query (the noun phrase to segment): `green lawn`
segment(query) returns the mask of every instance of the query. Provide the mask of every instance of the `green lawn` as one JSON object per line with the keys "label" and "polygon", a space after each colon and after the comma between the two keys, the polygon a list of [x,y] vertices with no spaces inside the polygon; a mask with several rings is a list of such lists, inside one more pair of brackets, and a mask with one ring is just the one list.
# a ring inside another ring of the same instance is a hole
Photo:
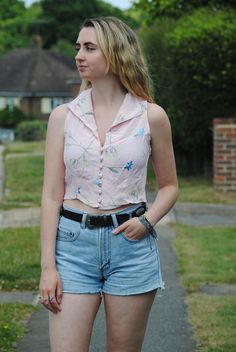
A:
{"label": "green lawn", "polygon": [[43,156],[26,156],[20,157],[6,158],[5,162],[6,168],[6,181],[5,185],[6,189],[6,195],[3,204],[5,208],[10,207],[16,207],[20,206],[22,207],[39,206],[40,202],[41,192],[43,180],[43,174],[44,160]]}
{"label": "green lawn", "polygon": [[179,225],[174,225],[177,232],[177,239],[175,245],[178,254],[179,264],[179,269],[183,283],[189,292],[198,290],[200,286],[206,283],[236,283],[236,228],[203,228]]}
{"label": "green lawn", "polygon": [[189,317],[195,329],[195,338],[197,341],[197,352],[235,352],[236,340],[236,336],[235,332],[236,326],[236,296],[212,296],[195,293],[187,296],[186,302],[188,305],[188,309]]}
{"label": "green lawn", "polygon": [[39,230],[38,228],[17,228],[15,229],[4,229],[0,230],[0,241],[1,245],[0,254],[0,290],[10,290],[14,289],[23,290],[38,290],[40,270],[40,253]]}
{"label": "green lawn", "polygon": [[[202,203],[223,204],[236,204],[236,195],[232,195],[214,192],[212,178],[209,178],[200,176],[196,177],[192,176],[193,177],[178,177],[180,193],[179,192],[178,202]],[[155,176],[150,162],[148,165],[148,183],[150,187],[154,190],[156,190]]]}
{"label": "green lawn", "polygon": [[[4,200],[0,205],[0,209],[5,209],[19,207],[40,206],[40,201],[43,178],[43,174],[44,160],[43,155],[45,143],[43,140],[39,142],[15,142],[7,145],[4,153],[5,157],[6,181],[6,195]],[[232,204],[236,204],[236,196],[227,195],[214,192],[211,179],[202,177],[179,177],[180,194],[178,200],[180,202],[214,203]],[[148,165],[148,185],[154,190],[156,189],[154,173],[150,162]],[[35,152],[42,155],[29,155]]]}
{"label": "green lawn", "polygon": [[24,334],[26,330],[25,323],[30,316],[32,312],[36,310],[36,308],[30,305],[18,303],[10,303],[6,304],[0,304],[0,352],[12,352],[16,350],[13,347],[16,341],[18,341]]}
{"label": "green lawn", "polygon": [[4,152],[5,172],[5,196],[0,205],[0,209],[10,209],[10,208],[39,206],[40,202],[43,179],[44,157],[43,157],[45,142],[41,141],[39,142],[16,142],[6,145]]}
{"label": "green lawn", "polygon": [[35,142],[16,142],[10,143],[5,145],[4,155],[6,155],[18,153],[32,153],[36,152],[39,153],[43,153],[44,151],[45,145],[45,141],[39,141]]}
{"label": "green lawn", "polygon": [[[0,230],[0,241],[1,245],[0,250],[0,290],[31,290],[38,291],[40,271],[40,253],[39,228],[19,228],[14,229],[4,229]],[[14,343],[20,339],[25,332],[26,326],[26,322],[31,314],[36,309],[32,305],[28,305],[19,303],[5,303],[0,305],[0,352],[14,352]]]}
{"label": "green lawn", "polygon": [[214,296],[201,293],[200,288],[203,284],[210,283],[219,284],[228,283],[236,283],[236,228],[198,228],[190,226],[178,225],[173,225],[176,232],[175,247],[178,258],[179,272],[181,276],[181,280],[188,293],[186,300],[188,307],[189,317],[195,331],[195,338],[197,342],[199,352],[235,352],[236,340],[235,330],[236,326],[236,296]]}

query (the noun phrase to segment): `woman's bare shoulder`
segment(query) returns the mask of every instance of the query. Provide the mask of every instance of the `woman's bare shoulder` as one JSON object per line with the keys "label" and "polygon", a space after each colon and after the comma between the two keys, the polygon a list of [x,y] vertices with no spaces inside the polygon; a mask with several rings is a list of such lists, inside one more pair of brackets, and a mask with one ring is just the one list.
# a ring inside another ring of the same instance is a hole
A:
{"label": "woman's bare shoulder", "polygon": [[68,109],[67,105],[66,104],[62,104],[62,105],[57,106],[51,113],[49,117],[49,121],[55,122],[53,121],[60,122],[64,122],[65,119],[67,115]]}
{"label": "woman's bare shoulder", "polygon": [[148,118],[150,126],[150,127],[154,126],[153,127],[169,126],[169,120],[168,116],[166,112],[160,105],[153,103],[148,103]]}

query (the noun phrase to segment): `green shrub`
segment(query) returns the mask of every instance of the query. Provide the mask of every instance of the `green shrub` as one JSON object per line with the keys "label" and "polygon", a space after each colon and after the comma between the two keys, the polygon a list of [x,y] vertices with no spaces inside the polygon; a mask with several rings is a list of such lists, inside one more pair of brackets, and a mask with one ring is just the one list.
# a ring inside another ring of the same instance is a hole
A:
{"label": "green shrub", "polygon": [[47,121],[35,120],[31,121],[24,121],[20,123],[17,127],[16,132],[17,138],[24,141],[37,141],[45,139],[46,135],[47,125]]}
{"label": "green shrub", "polygon": [[1,110],[0,111],[0,127],[3,128],[14,128],[22,121],[26,119],[26,116],[19,108],[15,107],[12,110],[7,107]]}
{"label": "green shrub", "polygon": [[202,172],[206,163],[212,159],[212,119],[216,117],[227,117],[235,114],[236,78],[236,45],[236,10],[217,10],[202,8],[194,11],[190,14],[184,16],[177,20],[166,18],[157,21],[151,28],[143,30],[141,34],[144,44],[144,48],[152,67],[150,72],[155,73],[154,77],[156,96],[156,101],[166,109],[171,120],[177,163],[182,174]]}

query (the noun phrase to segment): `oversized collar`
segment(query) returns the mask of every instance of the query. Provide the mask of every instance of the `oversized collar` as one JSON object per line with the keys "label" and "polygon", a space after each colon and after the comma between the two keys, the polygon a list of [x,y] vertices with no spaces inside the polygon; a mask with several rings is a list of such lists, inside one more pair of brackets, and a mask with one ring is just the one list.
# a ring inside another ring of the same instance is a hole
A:
{"label": "oversized collar", "polygon": [[[94,116],[92,101],[91,92],[92,92],[92,88],[86,90],[79,94],[79,96],[69,103],[67,105],[70,111],[77,117],[89,128],[95,133],[97,133],[97,128]],[[115,126],[126,121],[139,116],[147,109],[147,102],[141,99],[134,96],[130,93],[126,93],[125,97],[114,119],[110,129]]]}

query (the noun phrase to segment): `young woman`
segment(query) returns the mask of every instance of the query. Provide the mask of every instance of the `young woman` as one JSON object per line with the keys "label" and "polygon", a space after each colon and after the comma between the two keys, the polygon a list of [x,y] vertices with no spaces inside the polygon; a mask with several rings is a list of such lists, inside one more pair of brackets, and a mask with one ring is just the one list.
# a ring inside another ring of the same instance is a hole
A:
{"label": "young woman", "polygon": [[[88,352],[93,323],[103,297],[107,324],[107,351],[112,352],[141,352],[148,317],[157,289],[164,289],[162,279],[154,225],[167,213],[176,201],[178,190],[170,126],[168,118],[164,110],[153,102],[150,90],[149,77],[135,33],[125,24],[117,18],[105,17],[85,21],[76,42],[76,64],[83,82],[81,92],[77,98],[68,104],[57,107],[52,113],[49,119],[45,155],[45,169],[41,213],[42,270],[40,284],[41,303],[49,310],[50,339],[52,352]],[[147,210],[145,190],[147,163],[150,155],[157,179],[158,191],[155,201]]]}

